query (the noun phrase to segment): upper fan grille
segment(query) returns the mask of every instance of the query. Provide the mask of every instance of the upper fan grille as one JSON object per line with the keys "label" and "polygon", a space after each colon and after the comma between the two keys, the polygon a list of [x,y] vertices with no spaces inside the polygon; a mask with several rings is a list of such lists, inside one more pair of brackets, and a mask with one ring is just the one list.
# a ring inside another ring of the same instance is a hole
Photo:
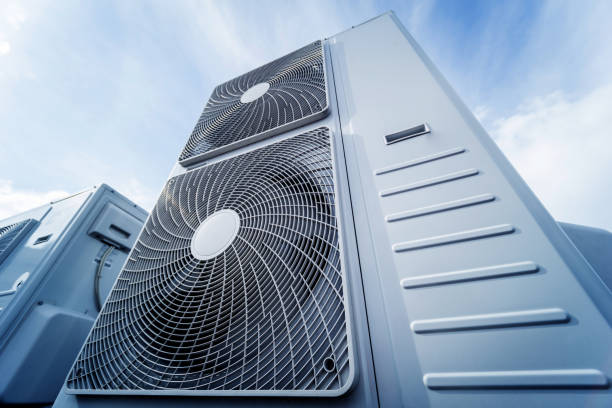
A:
{"label": "upper fan grille", "polygon": [[[74,392],[161,392],[170,394],[197,393],[328,395],[339,394],[350,385],[352,374],[336,216],[333,169],[328,128],[321,128],[187,173],[169,180],[71,372],[66,385]],[[222,252],[211,258],[200,260],[192,254],[192,239],[199,226],[222,212],[228,220],[239,220],[236,234],[226,233],[214,238],[231,243]]]}
{"label": "upper fan grille", "polygon": [[[326,114],[328,104],[322,42],[318,41],[216,87],[178,160],[185,165],[212,156],[242,145],[256,141],[264,137],[279,133],[314,120]],[[253,99],[261,92],[265,92],[263,96]]]}
{"label": "upper fan grille", "polygon": [[6,257],[10,254],[12,250],[27,233],[36,221],[31,219],[27,219],[22,221],[5,226],[0,228],[0,263],[2,263]]}

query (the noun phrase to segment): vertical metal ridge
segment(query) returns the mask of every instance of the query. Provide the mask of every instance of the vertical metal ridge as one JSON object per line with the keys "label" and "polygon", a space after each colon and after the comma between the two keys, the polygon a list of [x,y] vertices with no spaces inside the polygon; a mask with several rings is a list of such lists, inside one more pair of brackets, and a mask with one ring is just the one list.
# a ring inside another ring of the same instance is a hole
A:
{"label": "vertical metal ridge", "polygon": [[388,215],[384,218],[388,222],[392,222],[431,214],[441,212],[462,208],[468,206],[489,202],[494,200],[496,196],[486,193],[488,194],[483,194],[456,200],[436,204],[428,206],[399,212]]}
{"label": "vertical metal ridge", "polygon": [[492,226],[448,234],[413,240],[395,244],[392,246],[393,252],[401,252],[455,243],[479,239],[512,233],[514,232],[515,228],[509,224],[502,224],[500,225]]}
{"label": "vertical metal ridge", "polygon": [[411,323],[411,328],[414,332],[419,334],[426,333],[443,332],[465,330],[474,330],[532,325],[538,325],[558,323],[567,323],[570,318],[569,314],[564,310],[559,308],[550,308],[548,309],[539,309],[487,314],[458,316],[454,317],[423,320],[416,320]]}
{"label": "vertical metal ridge", "polygon": [[448,157],[456,155],[465,152],[466,148],[455,148],[428,155],[424,156],[408,161],[392,165],[379,169],[374,172],[375,175],[381,175],[411,167]]}
{"label": "vertical metal ridge", "polygon": [[609,385],[609,381],[605,374],[596,369],[554,369],[550,370],[524,370],[502,371],[460,372],[436,373],[429,373],[424,375],[423,382],[429,389],[478,389],[531,388],[605,388]]}
{"label": "vertical metal ridge", "polygon": [[439,176],[422,180],[409,184],[380,191],[380,197],[385,197],[396,194],[410,191],[443,183],[457,180],[475,175],[479,173],[479,169],[467,169]]}
{"label": "vertical metal ridge", "polygon": [[409,289],[432,286],[479,280],[497,278],[537,272],[539,268],[536,263],[529,261],[505,264],[476,268],[446,272],[406,278],[402,279],[400,283],[404,289]]}

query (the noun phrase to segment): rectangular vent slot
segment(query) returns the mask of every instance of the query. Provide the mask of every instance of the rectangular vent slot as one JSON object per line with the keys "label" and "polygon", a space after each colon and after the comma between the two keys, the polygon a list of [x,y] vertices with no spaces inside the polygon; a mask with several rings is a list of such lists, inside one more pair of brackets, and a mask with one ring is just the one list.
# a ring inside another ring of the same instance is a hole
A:
{"label": "rectangular vent slot", "polygon": [[399,142],[407,139],[425,134],[430,133],[430,127],[426,124],[422,124],[396,133],[385,136],[385,140],[387,145]]}
{"label": "rectangular vent slot", "polygon": [[52,234],[47,234],[49,235],[42,236],[36,239],[36,240],[33,245],[38,245],[47,242],[51,238]]}
{"label": "rectangular vent slot", "polygon": [[111,231],[116,233],[120,235],[126,239],[130,237],[131,234],[128,232],[117,226],[113,224],[111,224],[109,228]]}

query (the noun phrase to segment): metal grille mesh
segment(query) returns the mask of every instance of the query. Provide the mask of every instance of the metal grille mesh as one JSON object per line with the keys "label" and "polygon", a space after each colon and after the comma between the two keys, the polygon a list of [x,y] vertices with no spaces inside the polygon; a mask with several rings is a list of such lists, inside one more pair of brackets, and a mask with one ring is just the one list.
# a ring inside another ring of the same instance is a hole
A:
{"label": "metal grille mesh", "polygon": [[8,225],[0,228],[0,264],[8,257],[13,249],[27,233],[36,221],[27,218],[26,220]]}
{"label": "metal grille mesh", "polygon": [[[329,132],[327,128],[320,128],[187,173],[169,180],[69,376],[66,386],[74,390],[166,390],[170,395],[179,390],[191,390],[200,394],[221,391],[266,392],[290,391],[298,396],[342,389],[350,377],[350,362],[335,204],[334,184]],[[228,209],[238,213],[241,221],[236,238],[224,252],[209,260],[199,261],[191,254],[190,245],[194,231],[211,214]]]}
{"label": "metal grille mesh", "polygon": [[[188,164],[197,156],[196,160],[214,155],[230,149],[232,144],[241,145],[259,140],[263,137],[270,136],[317,119],[327,111],[327,94],[323,60],[323,51],[321,42],[317,41],[290,54],[218,86],[213,92],[179,159],[184,164]],[[250,103],[241,103],[241,97],[249,89],[258,83],[267,83],[270,87],[264,95]]]}

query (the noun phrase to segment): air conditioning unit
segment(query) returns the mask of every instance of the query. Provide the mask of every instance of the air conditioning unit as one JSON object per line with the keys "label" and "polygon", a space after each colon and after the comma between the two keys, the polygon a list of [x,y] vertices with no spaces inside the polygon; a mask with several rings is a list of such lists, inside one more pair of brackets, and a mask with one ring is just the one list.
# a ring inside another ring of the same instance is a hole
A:
{"label": "air conditioning unit", "polygon": [[72,364],[120,270],[147,216],[145,211],[106,185],[101,185],[47,205],[30,210],[0,222],[0,404],[51,404],[55,399]]}
{"label": "air conditioning unit", "polygon": [[336,407],[372,406],[455,407],[492,406],[610,406],[612,296],[610,290],[543,207],[393,14],[389,13],[330,38],[316,42],[215,88],[96,322],[67,377],[55,407],[331,406]]}

